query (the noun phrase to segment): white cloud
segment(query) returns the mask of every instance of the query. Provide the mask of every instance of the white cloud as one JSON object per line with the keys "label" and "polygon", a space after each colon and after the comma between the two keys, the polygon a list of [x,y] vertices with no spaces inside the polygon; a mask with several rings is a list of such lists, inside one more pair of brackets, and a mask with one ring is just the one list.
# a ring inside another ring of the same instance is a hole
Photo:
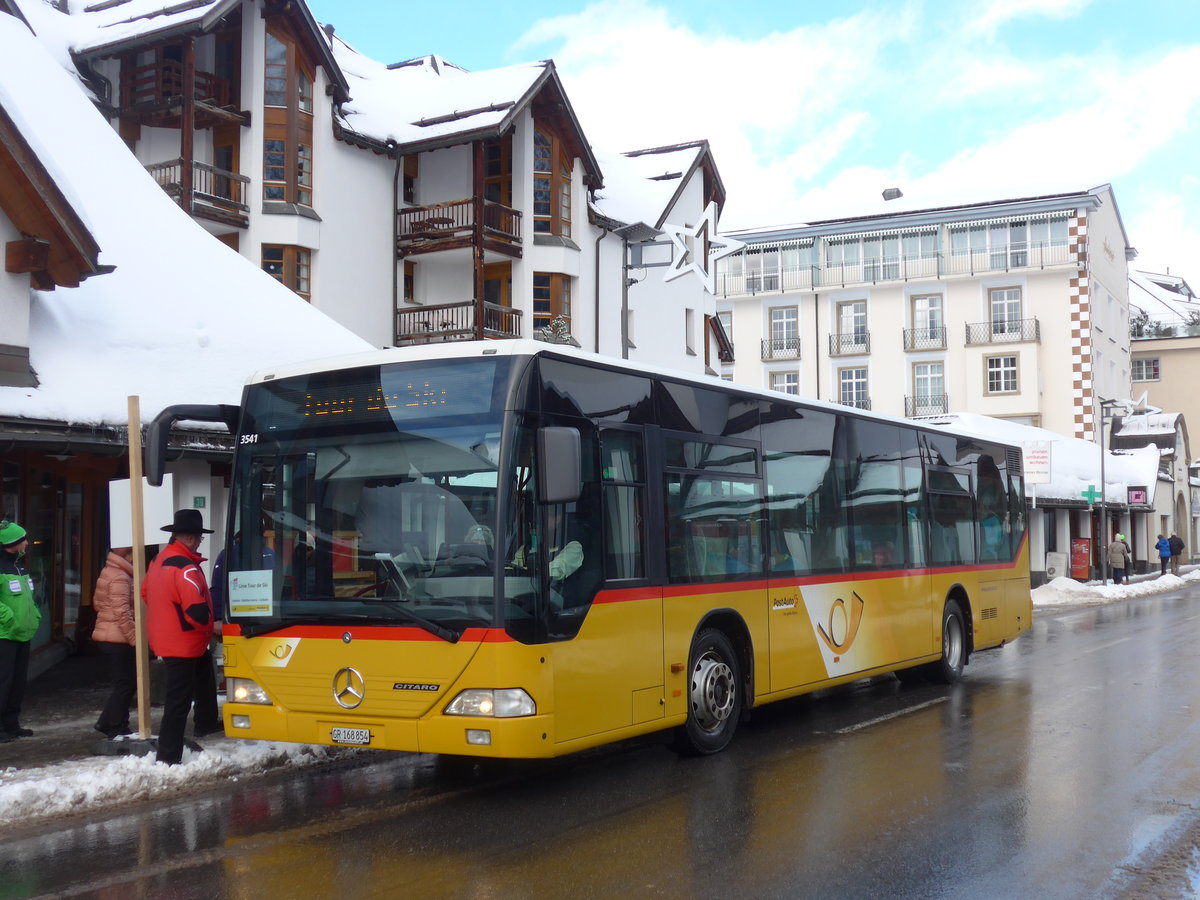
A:
{"label": "white cloud", "polygon": [[993,0],[990,4],[978,17],[972,25],[972,30],[979,32],[993,31],[1001,26],[1018,19],[1029,17],[1041,17],[1059,19],[1066,19],[1079,15],[1093,0]]}
{"label": "white cloud", "polygon": [[[1147,258],[1158,245],[1176,257],[1190,245],[1185,202],[1170,203],[1172,172],[1191,171],[1181,147],[1200,139],[1196,113],[1200,103],[1200,44],[1182,45],[1166,36],[1162,52],[1113,43],[1088,44],[1086,22],[1080,18],[1081,41],[1035,53],[1017,29],[1080,16],[1088,0],[1001,0],[982,11],[932,3],[894,5],[820,23],[793,26],[783,17],[776,32],[746,39],[703,31],[647,0],[616,0],[540,21],[516,46],[518,53],[554,57],[587,136],[600,147],[618,151],[708,137],[729,193],[722,227],[742,228],[927,206],[1076,190],[1113,182],[1132,241]],[[905,200],[885,205],[879,194],[892,185],[904,190]]]}

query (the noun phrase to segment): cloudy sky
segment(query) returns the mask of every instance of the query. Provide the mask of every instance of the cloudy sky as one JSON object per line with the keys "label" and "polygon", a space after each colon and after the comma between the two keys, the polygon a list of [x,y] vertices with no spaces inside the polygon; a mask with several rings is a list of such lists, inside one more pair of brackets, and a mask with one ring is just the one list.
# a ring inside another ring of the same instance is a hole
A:
{"label": "cloudy sky", "polygon": [[699,138],[710,140],[728,192],[723,230],[883,212],[882,189],[899,186],[914,207],[1064,192],[1111,182],[1141,268],[1172,271],[1200,283],[1200,223],[1185,211],[1200,207],[1200,4],[1193,0],[993,0],[971,4],[950,0],[814,3],[809,0],[692,0],[559,0],[555,4],[462,0],[416,5],[383,0],[308,0],[315,16],[363,53],[387,63],[434,52],[472,71],[539,59],[554,58],[585,132],[594,145],[610,150],[628,150]]}

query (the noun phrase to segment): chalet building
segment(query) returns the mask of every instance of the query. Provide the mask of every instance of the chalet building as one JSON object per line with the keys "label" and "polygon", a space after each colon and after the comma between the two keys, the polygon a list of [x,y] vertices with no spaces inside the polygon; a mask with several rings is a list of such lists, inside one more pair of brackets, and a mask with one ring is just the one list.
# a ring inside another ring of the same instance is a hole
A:
{"label": "chalet building", "polygon": [[[532,337],[571,342],[602,353],[699,371],[729,352],[712,320],[716,302],[695,277],[666,284],[658,271],[644,277],[629,267],[646,242],[651,257],[671,246],[666,225],[698,228],[710,203],[722,206],[725,191],[705,142],[646,150],[610,159],[647,163],[668,155],[677,159],[613,190],[550,61],[471,73],[435,55],[386,65],[360,55],[328,26],[320,27],[301,0],[205,0],[168,7],[131,0],[107,0],[71,13],[70,57],[115,130],[167,193],[203,227],[319,309],[377,347],[445,340]],[[657,208],[618,194],[640,193],[663,201]],[[67,31],[43,11],[44,32]],[[695,251],[706,269],[708,245]],[[690,156],[689,165],[671,168],[680,155]],[[14,0],[25,7],[44,0]]]}
{"label": "chalet building", "polygon": [[[47,51],[20,18],[0,13],[0,232],[5,264],[0,280],[0,309],[5,325],[0,353],[0,513],[21,522],[32,539],[27,561],[43,616],[34,644],[34,674],[58,660],[88,617],[91,593],[109,546],[109,482],[128,477],[128,396],[139,396],[143,423],[174,403],[238,403],[243,381],[259,367],[370,347],[197,228],[139,166],[69,73]],[[173,506],[202,508],[209,525],[220,530],[229,436],[188,427],[178,436],[172,451]]]}
{"label": "chalet building", "polygon": [[1110,186],[1104,185],[1087,191],[892,213],[733,233],[747,245],[718,266],[718,311],[736,349],[736,362],[721,368],[724,378],[902,416],[919,416],[961,411],[1008,419],[1091,441],[1096,439],[1100,400],[1130,396],[1128,261],[1134,257]]}

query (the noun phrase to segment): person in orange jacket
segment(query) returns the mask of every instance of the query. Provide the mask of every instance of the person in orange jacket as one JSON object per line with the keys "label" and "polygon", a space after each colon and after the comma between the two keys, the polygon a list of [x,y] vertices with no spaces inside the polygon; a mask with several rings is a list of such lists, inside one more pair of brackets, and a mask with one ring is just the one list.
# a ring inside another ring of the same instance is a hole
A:
{"label": "person in orange jacket", "polygon": [[136,663],[136,632],[133,602],[133,580],[132,547],[111,548],[96,584],[93,599],[96,621],[92,637],[103,654],[109,658],[113,687],[94,727],[110,739],[131,733],[129,717],[130,704],[137,688]]}
{"label": "person in orange jacket", "polygon": [[181,763],[187,717],[194,704],[194,735],[199,737],[222,729],[217,710],[215,675],[210,645],[214,627],[211,595],[200,563],[206,560],[197,552],[204,535],[214,533],[203,527],[203,516],[196,508],[176,511],[173,523],[160,529],[171,533],[172,539],[153,560],[142,587],[142,599],[147,605],[147,635],[151,650],[163,660],[166,676],[164,708],[159,730],[156,759],[171,765]]}

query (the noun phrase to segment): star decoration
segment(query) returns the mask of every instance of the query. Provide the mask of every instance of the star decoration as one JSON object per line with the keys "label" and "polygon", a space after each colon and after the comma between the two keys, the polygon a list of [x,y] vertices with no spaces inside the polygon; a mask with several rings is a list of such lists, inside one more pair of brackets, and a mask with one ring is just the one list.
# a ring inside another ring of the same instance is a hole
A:
{"label": "star decoration", "polygon": [[715,202],[709,202],[699,223],[696,227],[664,224],[663,229],[677,250],[675,257],[664,273],[663,280],[670,281],[692,272],[699,278],[708,293],[715,294],[715,262],[743,248],[745,243],[717,234],[717,207]]}

